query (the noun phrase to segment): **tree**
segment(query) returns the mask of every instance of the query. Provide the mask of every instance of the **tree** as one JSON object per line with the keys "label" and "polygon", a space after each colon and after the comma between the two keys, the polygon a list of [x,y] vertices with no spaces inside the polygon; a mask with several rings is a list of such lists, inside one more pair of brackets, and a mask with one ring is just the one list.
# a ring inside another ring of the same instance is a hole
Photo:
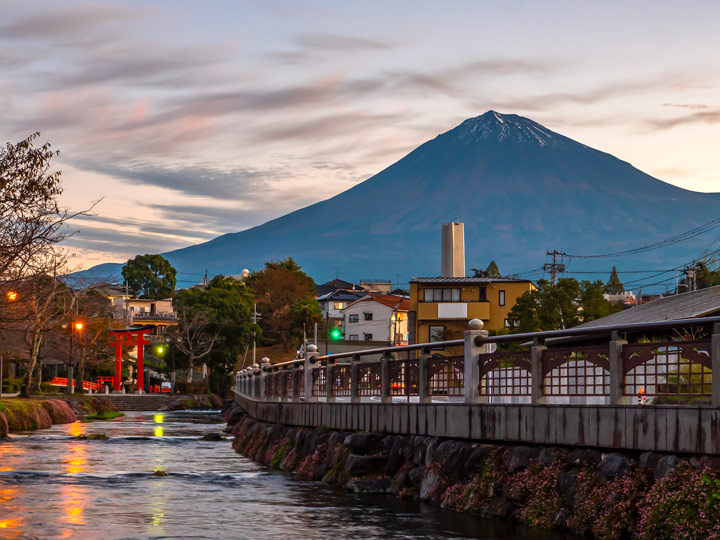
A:
{"label": "tree", "polygon": [[538,298],[539,294],[537,290],[532,290],[524,293],[517,299],[508,314],[508,322],[512,333],[522,333],[535,332],[540,330],[537,314],[539,302]]}
{"label": "tree", "polygon": [[607,286],[601,281],[582,281],[580,284],[580,302],[582,309],[582,321],[586,322],[607,316],[622,309],[622,304],[614,304],[605,299],[604,294]]}
{"label": "tree", "polygon": [[13,290],[17,295],[17,302],[6,312],[4,329],[6,333],[15,333],[22,336],[21,346],[22,350],[17,351],[18,355],[26,358],[26,370],[21,386],[21,397],[30,397],[33,373],[35,369],[42,344],[46,333],[57,323],[57,319],[62,316],[68,304],[68,289],[62,281],[54,277],[43,275],[25,279],[21,282],[15,282]]}
{"label": "tree", "polygon": [[50,172],[52,160],[59,152],[52,151],[49,142],[37,148],[33,143],[41,134],[35,133],[17,144],[6,143],[6,147],[0,150],[0,280],[19,279],[24,276],[48,273],[47,261],[53,261],[51,266],[57,266],[59,255],[56,246],[71,233],[64,225],[68,220],[89,211],[73,213],[58,204],[58,197],[62,194],[61,171]]}
{"label": "tree", "polygon": [[126,263],[122,269],[122,275],[131,294],[144,298],[157,300],[171,297],[175,291],[177,270],[161,255],[146,254],[137,256]]}
{"label": "tree", "polygon": [[253,294],[244,283],[229,277],[220,275],[213,278],[204,289],[197,288],[178,291],[173,300],[174,306],[181,317],[192,316],[192,313],[203,312],[208,318],[205,331],[217,336],[211,350],[204,358],[210,369],[211,375],[217,373],[217,377],[226,376],[234,369],[237,359],[251,339],[253,330],[257,328],[252,322]]}
{"label": "tree", "polygon": [[74,334],[77,346],[78,355],[77,370],[75,376],[75,389],[76,393],[82,393],[86,367],[90,365],[96,365],[103,360],[110,357],[110,337],[108,332],[113,326],[113,321],[111,315],[111,304],[108,298],[92,289],[86,289],[77,293],[77,297],[75,301],[77,305],[76,314],[69,314],[64,318],[71,327],[74,321],[82,321],[83,329]]}
{"label": "tree", "polygon": [[258,308],[262,316],[260,326],[266,339],[272,342],[281,344],[285,350],[291,350],[293,341],[302,338],[303,325],[308,327],[315,322],[319,322],[321,311],[315,299],[316,286],[313,280],[302,271],[300,267],[291,257],[283,260],[266,262],[264,269],[251,274],[246,281],[254,293]]}
{"label": "tree", "polygon": [[193,379],[193,368],[198,361],[209,355],[218,337],[219,332],[215,331],[210,316],[206,311],[189,309],[179,313],[179,324],[174,330],[173,334],[175,346],[183,353],[187,356],[189,367],[187,382],[191,383]]}
{"label": "tree", "polygon": [[474,268],[471,269],[474,273],[473,277],[477,277],[498,278],[502,277],[498,267],[494,260],[492,260],[484,271]]}
{"label": "tree", "polygon": [[606,285],[606,289],[607,293],[615,295],[622,294],[624,290],[624,286],[620,281],[618,276],[617,271],[615,266],[613,266],[611,274],[608,281]]}
{"label": "tree", "polygon": [[[58,245],[72,233],[66,225],[69,220],[80,215],[87,215],[91,209],[74,213],[59,204],[58,199],[62,192],[60,171],[51,172],[52,158],[59,153],[51,150],[50,143],[35,147],[39,133],[35,133],[17,144],[7,143],[4,149],[0,149],[0,289],[4,293],[0,297],[0,341],[8,342],[8,335],[23,336],[24,340],[16,356],[26,358],[28,365],[21,392],[25,396],[29,395],[34,370],[45,333],[53,326],[64,305],[57,299],[67,293],[67,288],[56,276],[69,273],[67,267],[68,253]],[[11,338],[11,342],[22,343]]]}
{"label": "tree", "polygon": [[538,280],[537,285],[537,290],[529,291],[520,296],[508,314],[508,319],[511,331],[517,333],[570,328],[580,323],[596,319],[610,314],[621,309],[621,306],[614,306],[603,297],[604,285],[601,281],[590,282],[586,280],[579,284],[574,278],[561,278],[554,288],[547,280]]}

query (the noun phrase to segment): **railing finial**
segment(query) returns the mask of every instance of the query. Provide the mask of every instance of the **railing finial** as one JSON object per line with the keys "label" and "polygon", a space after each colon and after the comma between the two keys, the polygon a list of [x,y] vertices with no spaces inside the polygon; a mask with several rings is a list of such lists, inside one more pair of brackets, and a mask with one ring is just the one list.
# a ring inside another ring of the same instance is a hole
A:
{"label": "railing finial", "polygon": [[468,324],[468,329],[471,330],[482,330],[484,325],[483,321],[479,319],[475,318],[471,320],[470,320]]}
{"label": "railing finial", "polygon": [[317,346],[314,344],[309,344],[307,347],[307,352],[313,353],[317,352]]}

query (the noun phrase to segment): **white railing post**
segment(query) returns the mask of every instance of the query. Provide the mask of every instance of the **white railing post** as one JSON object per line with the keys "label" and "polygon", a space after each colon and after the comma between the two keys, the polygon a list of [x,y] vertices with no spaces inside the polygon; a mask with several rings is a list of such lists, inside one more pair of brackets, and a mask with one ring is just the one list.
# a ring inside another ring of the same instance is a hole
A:
{"label": "white railing post", "polygon": [[354,356],[351,358],[350,371],[350,392],[351,396],[350,399],[351,403],[360,403],[361,399],[358,392],[358,365],[360,358],[359,356]]}
{"label": "white railing post", "polygon": [[313,396],[313,368],[316,361],[316,357],[319,356],[316,345],[310,344],[307,348],[304,365],[304,377],[305,399],[306,402],[311,401],[317,401],[317,397]]}
{"label": "white railing post", "polygon": [[483,327],[483,322],[479,319],[472,319],[468,324],[468,328],[464,333],[464,386],[465,404],[472,404],[480,402],[479,382],[480,384],[479,372],[480,368],[479,363],[479,355],[484,352],[487,348],[485,344],[478,345],[474,342],[476,337],[488,337],[488,332]]}
{"label": "white railing post", "polygon": [[711,369],[712,391],[712,399],[711,403],[713,407],[720,407],[720,324],[717,323],[713,325],[713,333],[711,339]]}
{"label": "white railing post", "polygon": [[266,368],[270,366],[270,360],[266,357],[262,357],[260,365],[260,393],[259,400],[265,401],[267,398],[266,391],[268,383],[267,378],[269,374]]}
{"label": "white railing post", "polygon": [[335,365],[329,359],[326,364],[326,402],[336,402],[335,397],[333,394],[334,381],[335,373]]}
{"label": "white railing post", "polygon": [[623,371],[623,360],[622,351],[623,345],[627,344],[627,341],[619,339],[617,330],[611,333],[611,339],[609,343],[609,350],[608,354],[609,366],[609,383],[610,387],[609,404],[614,405],[624,404],[625,400],[623,396],[623,386],[624,382]]}
{"label": "white railing post", "polygon": [[419,358],[418,359],[418,395],[419,403],[423,404],[432,403],[432,397],[429,392],[428,384],[429,380],[428,373],[428,368],[429,352],[425,349],[421,349]]}
{"label": "white railing post", "polygon": [[530,360],[531,364],[531,404],[539,404],[547,402],[543,395],[543,370],[542,359],[543,351],[548,348],[544,345],[540,344],[540,342],[537,338],[533,340],[531,348]]}
{"label": "white railing post", "polygon": [[389,357],[387,353],[383,353],[381,360],[381,403],[392,403],[392,396],[390,386],[390,372]]}

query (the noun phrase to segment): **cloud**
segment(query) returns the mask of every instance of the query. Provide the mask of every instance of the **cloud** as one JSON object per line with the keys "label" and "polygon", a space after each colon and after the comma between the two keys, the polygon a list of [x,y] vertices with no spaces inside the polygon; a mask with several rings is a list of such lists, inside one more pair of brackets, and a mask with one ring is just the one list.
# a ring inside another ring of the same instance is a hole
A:
{"label": "cloud", "polygon": [[325,140],[329,138],[339,136],[356,135],[363,130],[368,130],[374,127],[386,126],[394,122],[401,121],[404,117],[403,113],[367,114],[359,112],[350,112],[321,117],[294,123],[277,122],[273,125],[267,125],[262,128],[256,129],[253,137],[255,141],[264,142],[292,139],[296,139],[304,141],[317,140]]}
{"label": "cloud", "polygon": [[111,52],[84,58],[79,68],[67,70],[45,80],[49,88],[62,88],[100,84],[123,84],[136,86],[175,87],[183,87],[204,86],[208,84],[208,71],[225,59],[220,52],[200,49],[196,47],[172,49],[166,49],[154,44],[151,48],[142,46],[118,49]]}
{"label": "cloud", "polygon": [[345,35],[326,33],[311,33],[298,36],[292,41],[302,48],[321,51],[344,52],[362,50],[384,50],[392,48],[395,46],[392,42],[371,39],[360,37]]}
{"label": "cloud", "polygon": [[668,103],[664,103],[663,106],[666,107],[671,107],[689,109],[697,110],[700,109],[707,109],[711,107],[706,104],[680,104]]}
{"label": "cloud", "polygon": [[268,189],[268,180],[278,178],[280,171],[260,170],[248,167],[235,167],[223,168],[199,165],[178,166],[155,164],[138,161],[117,165],[92,161],[72,163],[77,168],[107,175],[137,185],[151,185],[176,191],[189,195],[244,201],[257,199],[260,193]]}
{"label": "cloud", "polygon": [[720,122],[720,108],[709,110],[704,110],[679,117],[664,119],[650,119],[646,121],[646,125],[653,129],[667,129],[683,125],[702,124],[715,124]]}
{"label": "cloud", "polygon": [[64,6],[60,9],[44,9],[39,13],[34,13],[0,25],[0,35],[4,39],[40,40],[47,41],[67,40],[71,42],[81,42],[83,36],[93,33],[97,36],[106,35],[107,27],[111,26],[120,21],[124,21],[139,17],[139,13],[128,9],[110,5],[85,5],[81,6]]}

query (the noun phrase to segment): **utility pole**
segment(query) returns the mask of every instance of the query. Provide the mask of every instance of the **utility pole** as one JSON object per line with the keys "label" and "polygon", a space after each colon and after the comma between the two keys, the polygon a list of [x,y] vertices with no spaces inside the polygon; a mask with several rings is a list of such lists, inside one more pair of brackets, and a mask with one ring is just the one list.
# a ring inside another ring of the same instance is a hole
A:
{"label": "utility pole", "polygon": [[[546,252],[546,256],[552,256],[552,263],[548,263],[544,264],[543,269],[545,272],[549,272],[551,276],[551,285],[556,287],[557,281],[557,273],[564,273],[565,269],[565,265],[562,261],[565,253],[557,250]],[[560,257],[560,263],[557,262],[558,257]]]}

